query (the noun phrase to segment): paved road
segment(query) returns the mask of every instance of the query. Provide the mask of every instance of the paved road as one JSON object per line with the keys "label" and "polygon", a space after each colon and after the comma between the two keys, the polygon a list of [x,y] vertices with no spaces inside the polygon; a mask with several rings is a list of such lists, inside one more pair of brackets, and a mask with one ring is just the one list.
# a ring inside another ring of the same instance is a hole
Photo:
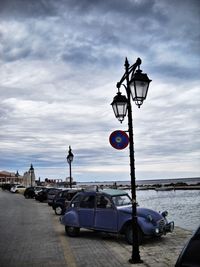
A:
{"label": "paved road", "polygon": [[61,242],[56,232],[50,216],[50,209],[46,203],[39,203],[31,199],[26,199],[21,195],[0,190],[0,267],[52,267],[50,266],[58,267],[65,267],[67,266]]}
{"label": "paved road", "polygon": [[[0,190],[0,267],[95,267],[130,267],[128,260],[131,255],[132,247],[126,243],[123,237],[114,235],[93,232],[81,229],[80,237],[74,238],[70,238],[65,235],[64,228],[60,223],[50,207],[45,203],[39,203],[32,199],[26,199],[21,195],[5,192]],[[140,248],[140,254],[145,263],[137,264],[131,266],[138,267],[173,267],[180,252],[185,242],[191,236],[191,232],[176,227],[174,233],[168,235],[158,240],[150,240],[145,242]]]}

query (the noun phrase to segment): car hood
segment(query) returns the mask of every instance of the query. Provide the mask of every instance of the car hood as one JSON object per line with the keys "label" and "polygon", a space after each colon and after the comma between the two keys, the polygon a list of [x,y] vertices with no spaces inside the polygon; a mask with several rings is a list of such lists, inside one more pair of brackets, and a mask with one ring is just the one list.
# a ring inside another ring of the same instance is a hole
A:
{"label": "car hood", "polygon": [[[140,217],[145,217],[145,218],[149,215],[153,216],[152,217],[155,221],[159,220],[163,218],[161,214],[160,213],[150,209],[146,208],[139,208],[138,206],[137,211],[137,216]],[[131,214],[132,212],[132,206],[130,205],[128,206],[122,207],[118,207],[118,209],[119,211]]]}

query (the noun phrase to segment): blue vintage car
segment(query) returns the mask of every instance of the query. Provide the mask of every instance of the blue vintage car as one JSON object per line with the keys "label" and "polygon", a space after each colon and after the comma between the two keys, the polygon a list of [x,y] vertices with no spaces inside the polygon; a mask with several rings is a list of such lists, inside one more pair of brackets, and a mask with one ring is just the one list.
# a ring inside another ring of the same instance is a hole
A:
{"label": "blue vintage car", "polygon": [[[99,191],[79,192],[72,200],[64,215],[60,219],[61,222],[65,227],[66,234],[73,237],[78,235],[80,231],[80,228],[92,229],[93,230],[107,232],[124,234],[128,243],[132,244],[132,228],[131,224],[132,218],[132,202],[130,197],[126,191],[113,189],[107,189]],[[168,212],[159,213],[150,209],[137,207],[138,229],[138,237],[140,244],[145,236],[151,237],[164,235],[168,232],[172,232],[174,228],[174,222],[168,222],[166,218]]]}

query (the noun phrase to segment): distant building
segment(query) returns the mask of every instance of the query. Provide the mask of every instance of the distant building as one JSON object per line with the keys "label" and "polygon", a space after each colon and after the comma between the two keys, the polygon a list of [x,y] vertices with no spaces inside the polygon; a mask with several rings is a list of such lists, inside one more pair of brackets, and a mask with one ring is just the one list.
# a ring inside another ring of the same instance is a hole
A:
{"label": "distant building", "polygon": [[23,183],[23,176],[19,175],[18,170],[16,173],[12,172],[4,171],[0,171],[0,184],[8,183],[12,183],[14,184],[21,183],[19,184]]}
{"label": "distant building", "polygon": [[17,184],[21,184],[27,187],[36,185],[35,184],[35,175],[33,166],[32,163],[29,170],[25,172],[23,176],[18,173],[18,170],[16,173],[12,172],[4,171],[0,171],[0,185],[6,183]]}
{"label": "distant building", "polygon": [[23,185],[27,187],[31,186],[35,186],[35,175],[33,166],[31,163],[30,169],[28,171],[24,173],[23,177],[24,177],[23,181]]}

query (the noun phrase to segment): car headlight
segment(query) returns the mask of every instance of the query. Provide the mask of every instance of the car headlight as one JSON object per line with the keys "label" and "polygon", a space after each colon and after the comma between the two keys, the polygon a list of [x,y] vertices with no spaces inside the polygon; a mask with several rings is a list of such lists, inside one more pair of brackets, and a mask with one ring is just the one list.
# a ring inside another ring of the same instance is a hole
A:
{"label": "car headlight", "polygon": [[157,234],[161,233],[160,232],[159,228],[155,228],[155,233]]}
{"label": "car headlight", "polygon": [[164,211],[160,214],[164,217],[167,217],[168,213],[168,211]]}

